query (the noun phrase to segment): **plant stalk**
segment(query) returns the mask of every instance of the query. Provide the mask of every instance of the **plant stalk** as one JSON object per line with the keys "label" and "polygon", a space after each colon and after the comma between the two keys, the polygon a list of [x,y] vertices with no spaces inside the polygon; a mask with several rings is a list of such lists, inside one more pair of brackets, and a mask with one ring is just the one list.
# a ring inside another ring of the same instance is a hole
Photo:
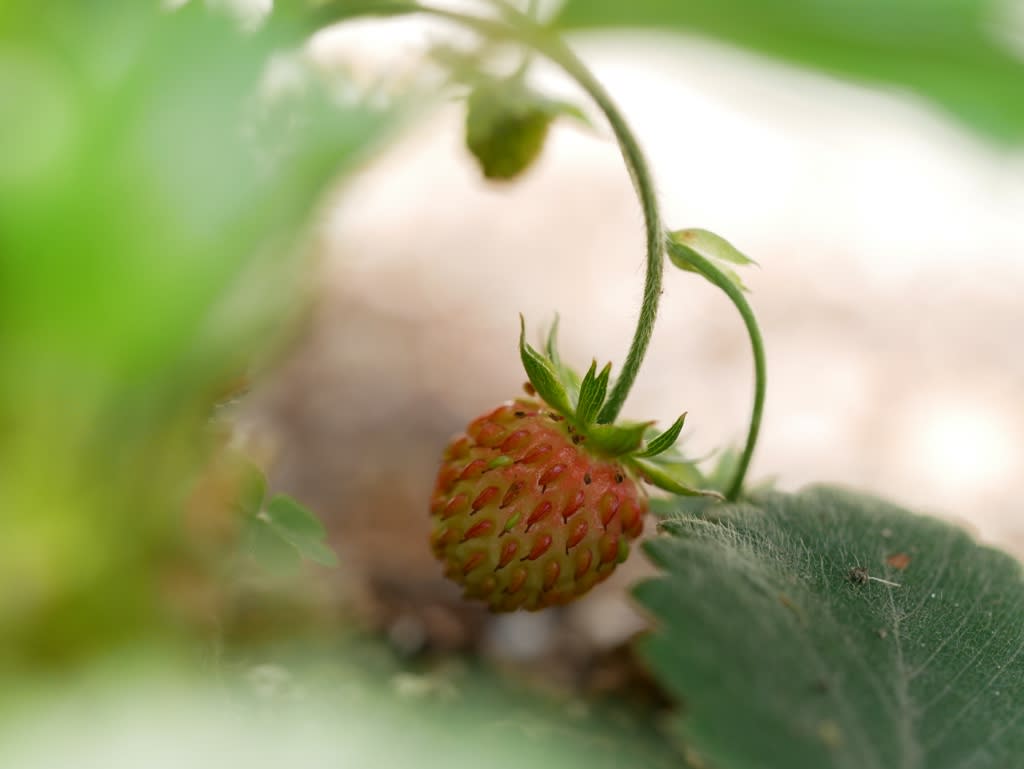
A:
{"label": "plant stalk", "polygon": [[646,255],[646,270],[642,301],[635,332],[621,371],[597,419],[598,423],[611,423],[617,418],[638,374],[652,335],[662,288],[664,265],[664,233],[652,175],[638,142],[623,115],[602,85],[564,42],[551,34],[547,28],[507,3],[499,3],[509,22],[487,19],[405,0],[369,0],[364,3],[347,3],[332,11],[330,6],[320,11],[320,19],[326,23],[363,15],[395,15],[423,13],[455,22],[493,38],[515,41],[538,52],[563,69],[591,98],[605,116],[615,136],[642,209],[645,223]]}
{"label": "plant stalk", "polygon": [[747,437],[736,471],[725,493],[727,500],[735,501],[740,494],[756,445],[760,431],[766,390],[766,361],[763,340],[756,318],[742,290],[712,262],[690,249],[686,249],[669,238],[666,245],[670,252],[678,250],[681,257],[698,269],[705,278],[723,291],[741,315],[749,337],[754,361],[754,396]]}

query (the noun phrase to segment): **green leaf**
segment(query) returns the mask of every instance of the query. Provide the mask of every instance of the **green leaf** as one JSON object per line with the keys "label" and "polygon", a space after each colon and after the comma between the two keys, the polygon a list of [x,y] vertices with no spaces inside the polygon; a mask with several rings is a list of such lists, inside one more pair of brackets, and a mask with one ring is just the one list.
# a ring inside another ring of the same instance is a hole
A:
{"label": "green leaf", "polygon": [[[0,541],[0,584],[32,586],[31,590],[0,591],[1,666],[20,658],[82,660],[140,638],[168,633],[165,576],[196,551],[219,543],[198,539],[210,530],[182,524],[183,495],[195,482],[200,458],[214,453],[206,423],[225,386],[258,359],[272,358],[307,302],[308,240],[302,235],[321,195],[366,161],[399,110],[371,107],[341,72],[328,78],[298,64],[301,42],[314,32],[298,2],[281,2],[259,31],[248,34],[197,0],[171,14],[158,3],[128,0],[40,3],[30,0],[1,0],[0,5],[0,405],[0,489],[4,536]],[[231,473],[219,489],[225,508],[239,501]],[[309,77],[286,77],[289,87],[281,89],[280,63],[293,64]],[[242,504],[256,504],[252,488]]]}
{"label": "green leaf", "polygon": [[280,538],[294,547],[302,557],[325,566],[334,567],[338,565],[337,556],[325,542],[326,534],[324,527],[313,513],[288,496],[278,495],[273,498],[259,518],[267,524]]}
{"label": "green leaf", "polygon": [[978,132],[1002,141],[1024,141],[1024,100],[1020,96],[1024,73],[1024,62],[1008,40],[1009,5],[1002,0],[783,0],[769,3],[756,0],[568,0],[559,19],[563,27],[640,27],[700,34],[837,75],[921,94]]}
{"label": "green leaf", "polygon": [[584,379],[580,389],[579,402],[576,413],[576,418],[582,427],[594,422],[604,402],[606,396],[611,369],[610,363],[605,366],[600,373],[595,376],[596,361],[594,361]]}
{"label": "green leaf", "polygon": [[638,423],[622,422],[614,424],[597,424],[587,428],[587,446],[602,453],[614,456],[620,456],[636,450],[641,444],[646,431],[652,423],[648,422]]}
{"label": "green leaf", "polygon": [[670,246],[668,252],[671,262],[681,269],[703,275],[714,283],[718,282],[701,267],[699,256],[714,263],[741,290],[748,291],[737,272],[721,264],[723,262],[740,265],[757,265],[753,260],[746,256],[725,239],[709,231],[700,229],[688,229],[669,233]]}
{"label": "green leaf", "polygon": [[520,315],[521,324],[520,353],[524,368],[531,383],[541,398],[550,406],[563,415],[570,416],[572,411],[565,388],[561,383],[554,367],[551,362],[526,342],[525,337],[525,319]]}
{"label": "green leaf", "polygon": [[661,489],[681,496],[722,498],[718,492],[709,490],[701,490],[691,485],[700,476],[689,463],[660,463],[647,459],[632,457],[628,460],[642,475],[646,480]]}
{"label": "green leaf", "polygon": [[756,265],[756,262],[741,252],[721,236],[707,230],[692,228],[673,232],[669,235],[677,242],[713,260],[724,261],[743,266],[748,265]]}
{"label": "green leaf", "polygon": [[685,421],[687,414],[684,412],[667,430],[648,442],[646,448],[634,456],[639,457],[652,457],[662,454],[672,448],[677,440]]}
{"label": "green leaf", "polygon": [[641,642],[641,652],[660,682],[686,705],[673,727],[704,765],[729,768],[844,769],[915,767],[922,769],[1006,769],[1019,766],[1024,749],[1024,585],[1021,565],[1006,554],[978,545],[962,529],[932,518],[915,515],[880,500],[830,488],[813,488],[795,495],[772,493],[757,496],[752,504],[716,505],[697,515],[662,523],[667,534],[647,546],[663,576],[639,586],[635,595],[655,621],[656,633]]}

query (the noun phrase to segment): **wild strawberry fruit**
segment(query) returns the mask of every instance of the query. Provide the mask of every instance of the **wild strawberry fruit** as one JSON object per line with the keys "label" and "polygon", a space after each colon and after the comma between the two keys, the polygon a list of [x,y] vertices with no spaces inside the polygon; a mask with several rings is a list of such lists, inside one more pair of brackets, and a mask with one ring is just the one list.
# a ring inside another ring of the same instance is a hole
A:
{"label": "wild strawberry fruit", "polygon": [[610,365],[599,373],[593,364],[582,382],[558,361],[552,332],[545,357],[520,339],[520,352],[533,389],[542,400],[522,399],[507,403],[473,421],[446,449],[430,505],[434,526],[431,542],[435,555],[443,562],[446,575],[462,585],[467,597],[486,601],[493,610],[537,609],[569,602],[609,576],[628,555],[631,543],[642,533],[648,502],[640,478],[678,494],[701,494],[678,480],[679,467],[691,467],[675,458],[671,464],[654,458],[670,450],[682,427],[684,414],[670,429],[643,445],[651,423],[601,424],[599,419],[610,376]]}
{"label": "wild strawberry fruit", "polygon": [[436,526],[432,542],[436,555],[446,564],[447,575],[464,585],[467,596],[485,600],[496,610],[535,609],[571,601],[611,574],[643,529],[647,498],[629,469],[613,459],[592,455],[566,418],[536,401],[521,400],[505,404],[471,423],[466,433],[448,446],[431,503]]}

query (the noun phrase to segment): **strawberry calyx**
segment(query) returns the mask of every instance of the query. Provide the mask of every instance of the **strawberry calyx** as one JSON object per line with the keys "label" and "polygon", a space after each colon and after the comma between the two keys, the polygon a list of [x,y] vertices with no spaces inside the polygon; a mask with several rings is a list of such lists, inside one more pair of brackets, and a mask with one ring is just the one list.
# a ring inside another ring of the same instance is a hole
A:
{"label": "strawberry calyx", "polygon": [[525,339],[525,320],[521,314],[520,355],[531,387],[549,408],[565,419],[590,452],[598,456],[616,459],[638,476],[655,486],[671,493],[684,496],[721,496],[718,492],[696,488],[704,479],[694,463],[686,460],[674,449],[688,414],[684,413],[667,429],[660,433],[653,428],[654,421],[603,423],[599,417],[609,389],[612,368],[610,362],[598,372],[596,359],[582,378],[560,358],[557,348],[558,319],[553,323],[542,353],[530,345]]}

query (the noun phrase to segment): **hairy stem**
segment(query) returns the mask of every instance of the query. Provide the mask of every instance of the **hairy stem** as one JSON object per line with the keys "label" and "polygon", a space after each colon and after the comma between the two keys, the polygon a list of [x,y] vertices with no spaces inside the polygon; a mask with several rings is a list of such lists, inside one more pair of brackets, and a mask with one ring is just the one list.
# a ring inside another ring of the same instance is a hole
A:
{"label": "hairy stem", "polygon": [[635,332],[621,371],[597,419],[598,423],[611,423],[616,419],[636,379],[652,335],[662,288],[664,264],[664,233],[652,175],[637,140],[621,112],[602,85],[564,42],[540,24],[508,4],[500,3],[509,22],[483,18],[402,0],[369,0],[364,3],[347,3],[332,12],[330,6],[320,12],[325,22],[362,15],[398,15],[412,13],[424,13],[456,22],[492,38],[513,40],[541,54],[560,67],[588,94],[605,116],[615,136],[643,211],[646,243],[646,271],[642,302]]}
{"label": "hairy stem", "polygon": [[669,238],[666,245],[669,251],[678,251],[681,258],[693,265],[705,278],[718,287],[725,293],[741,315],[750,340],[754,363],[754,397],[746,442],[735,473],[725,492],[726,499],[733,500],[738,498],[758,440],[766,390],[766,361],[762,336],[754,314],[741,289],[710,261],[690,249],[686,249]]}

